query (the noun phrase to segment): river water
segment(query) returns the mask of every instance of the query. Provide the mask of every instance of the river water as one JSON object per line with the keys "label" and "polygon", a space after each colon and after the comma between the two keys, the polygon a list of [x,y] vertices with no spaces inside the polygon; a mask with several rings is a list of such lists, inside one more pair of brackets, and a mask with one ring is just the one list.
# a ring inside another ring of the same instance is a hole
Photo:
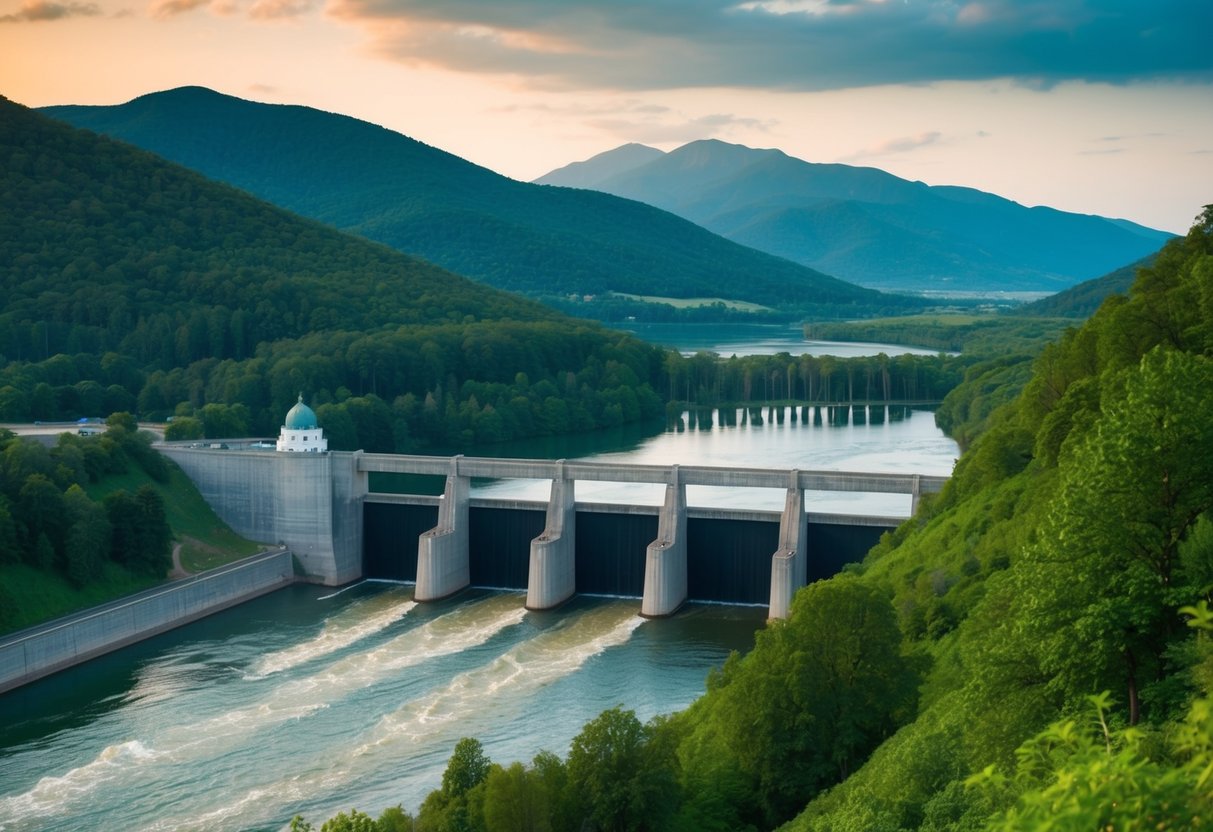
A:
{"label": "river water", "polygon": [[[747,651],[766,608],[691,604],[670,619],[647,621],[638,617],[639,600],[578,597],[554,613],[525,612],[522,593],[471,590],[445,602],[415,605],[411,586],[365,582],[340,590],[310,586],[291,587],[0,696],[0,831],[47,830],[281,830],[297,812],[316,822],[354,806],[374,814],[399,802],[412,811],[439,782],[453,745],[462,736],[477,736],[495,761],[529,760],[541,749],[563,754],[586,721],[615,704],[634,709],[642,720],[683,708],[702,692],[706,675],[734,650]],[[578,456],[642,462],[947,474],[957,453],[926,411],[911,411],[905,419],[842,426],[772,423],[652,432],[619,432],[541,448],[532,443],[495,451],[517,456]],[[905,515],[909,498],[868,495],[810,495],[809,510]],[[781,508],[782,494],[688,489],[689,503]],[[660,502],[660,488],[648,496],[607,484],[578,484],[578,500]],[[480,493],[507,492],[547,499],[546,482],[478,483]]]}

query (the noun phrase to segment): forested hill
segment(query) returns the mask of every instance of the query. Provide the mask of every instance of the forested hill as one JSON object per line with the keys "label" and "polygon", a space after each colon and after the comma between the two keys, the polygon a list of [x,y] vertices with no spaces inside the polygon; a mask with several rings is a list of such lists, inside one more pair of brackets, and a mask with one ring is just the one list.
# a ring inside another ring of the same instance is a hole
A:
{"label": "forested hill", "polygon": [[1157,254],[1152,254],[1101,277],[1086,281],[1063,291],[1017,308],[1009,314],[1024,316],[1083,318],[1090,317],[1109,295],[1126,293],[1132,284],[1139,269],[1151,265]]}
{"label": "forested hill", "polygon": [[844,307],[842,314],[914,303],[843,283],[806,267],[735,244],[662,210],[605,194],[520,183],[394,132],[355,119],[298,106],[265,105],[193,87],[146,95],[116,107],[61,106],[44,109],[48,115],[134,144],[299,213],[382,242],[493,286],[545,296],[596,295],[611,291],[650,296],[727,298],[786,308]]}
{"label": "forested hill", "polygon": [[458,442],[588,428],[660,413],[660,403],[649,387],[662,354],[636,340],[550,311],[539,304],[476,283],[388,248],[301,218],[131,146],[81,130],[0,98],[0,421],[95,416],[125,409],[149,417],[201,413],[209,431],[273,433],[300,391],[346,428],[336,446],[403,450],[420,441]]}
{"label": "forested hill", "polygon": [[4,339],[2,348],[9,359],[47,358],[49,353],[121,346],[140,361],[150,360],[174,340],[155,331],[157,323],[200,308],[226,309],[228,326],[181,359],[245,357],[254,343],[330,329],[366,329],[392,324],[494,319],[537,320],[556,317],[541,305],[479,285],[418,260],[293,215],[134,148],[72,128],[5,100],[0,111],[0,152],[4,153],[0,246],[5,321],[45,322],[47,333],[41,345],[28,338]]}

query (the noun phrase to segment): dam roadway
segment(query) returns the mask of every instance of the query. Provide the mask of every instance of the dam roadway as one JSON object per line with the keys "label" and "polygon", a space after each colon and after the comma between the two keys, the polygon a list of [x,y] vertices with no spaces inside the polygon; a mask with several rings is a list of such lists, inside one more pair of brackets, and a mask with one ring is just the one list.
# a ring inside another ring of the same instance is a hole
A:
{"label": "dam roadway", "polygon": [[[285,544],[297,557],[308,580],[337,586],[364,577],[386,577],[415,582],[416,601],[439,600],[474,585],[527,589],[527,609],[552,609],[579,592],[640,596],[642,616],[670,616],[688,599],[769,604],[769,617],[787,617],[794,592],[812,576],[817,578],[861,557],[882,533],[905,518],[813,514],[805,492],[844,491],[911,495],[913,512],[921,495],[939,492],[948,478],[937,476],[761,468],[631,464],[581,460],[536,460],[334,452],[293,454],[259,450],[232,441],[224,450],[168,444],[159,447],[183,468],[218,514],[239,533],[254,540]],[[687,507],[686,486],[778,489],[784,497],[782,512]],[[578,482],[651,483],[664,487],[661,506],[579,503],[574,496]],[[471,478],[549,480],[550,496],[546,503],[470,496]],[[369,474],[442,476],[443,497],[369,491]]]}

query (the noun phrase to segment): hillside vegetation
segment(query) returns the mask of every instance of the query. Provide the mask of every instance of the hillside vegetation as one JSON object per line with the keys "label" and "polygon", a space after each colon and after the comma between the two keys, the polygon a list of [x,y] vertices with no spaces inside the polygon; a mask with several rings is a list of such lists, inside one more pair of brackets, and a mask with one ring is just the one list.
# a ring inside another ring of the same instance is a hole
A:
{"label": "hillside vegetation", "polygon": [[[918,300],[885,296],[835,279],[798,264],[733,243],[660,209],[597,192],[544,187],[515,181],[397,133],[355,119],[302,107],[260,104],[193,87],[150,94],[115,107],[54,106],[44,112],[75,125],[128,141],[218,180],[227,182],[287,209],[421,257],[456,272],[500,288],[553,298],[601,296],[610,291],[676,297],[721,297],[789,309],[853,315],[921,305]],[[583,302],[567,308],[592,316],[597,306]]]}
{"label": "hillside vegetation", "polygon": [[119,597],[164,581],[171,565],[170,546],[174,539],[182,546],[182,563],[192,572],[257,552],[257,544],[241,539],[217,518],[182,472],[152,449],[147,435],[139,433],[130,414],[114,414],[104,435],[84,437],[62,432],[53,447],[0,430],[0,633],[18,629]]}
{"label": "hillside vegetation", "polygon": [[[1127,298],[1109,300],[1085,325],[1069,331],[1040,355],[1021,394],[991,416],[940,495],[874,548],[860,567],[798,591],[789,620],[770,622],[746,657],[734,656],[708,679],[708,692],[683,713],[642,725],[628,710],[611,709],[584,727],[563,758],[544,751],[529,764],[493,765],[472,738],[457,744],[442,783],[419,807],[417,830],[510,830],[522,811],[533,829],[711,830],[780,829],[795,831],[1198,829],[1213,813],[1213,514],[1213,205],[1186,236],[1168,244],[1151,267],[1141,270]],[[405,811],[391,808],[377,821],[356,812],[333,820],[328,830],[409,828]]]}
{"label": "hillside vegetation", "polygon": [[1083,282],[1063,291],[1011,310],[1010,314],[1025,316],[1062,317],[1082,319],[1092,315],[1109,295],[1126,293],[1134,281],[1138,270],[1152,264],[1157,255],[1152,255],[1115,270],[1104,276]]}

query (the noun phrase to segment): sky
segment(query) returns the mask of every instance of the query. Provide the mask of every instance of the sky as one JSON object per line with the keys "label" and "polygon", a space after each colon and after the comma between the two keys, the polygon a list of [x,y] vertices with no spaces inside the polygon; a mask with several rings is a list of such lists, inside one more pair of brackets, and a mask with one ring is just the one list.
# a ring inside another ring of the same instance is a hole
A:
{"label": "sky", "polygon": [[150,92],[193,84],[262,102],[306,105],[378,123],[514,178],[525,180],[631,141],[668,150],[703,137],[775,149],[806,160],[878,167],[911,180],[975,187],[1030,205],[1122,218],[1181,234],[1213,196],[1213,4],[1207,0],[0,0],[0,95],[29,106],[120,103]]}

